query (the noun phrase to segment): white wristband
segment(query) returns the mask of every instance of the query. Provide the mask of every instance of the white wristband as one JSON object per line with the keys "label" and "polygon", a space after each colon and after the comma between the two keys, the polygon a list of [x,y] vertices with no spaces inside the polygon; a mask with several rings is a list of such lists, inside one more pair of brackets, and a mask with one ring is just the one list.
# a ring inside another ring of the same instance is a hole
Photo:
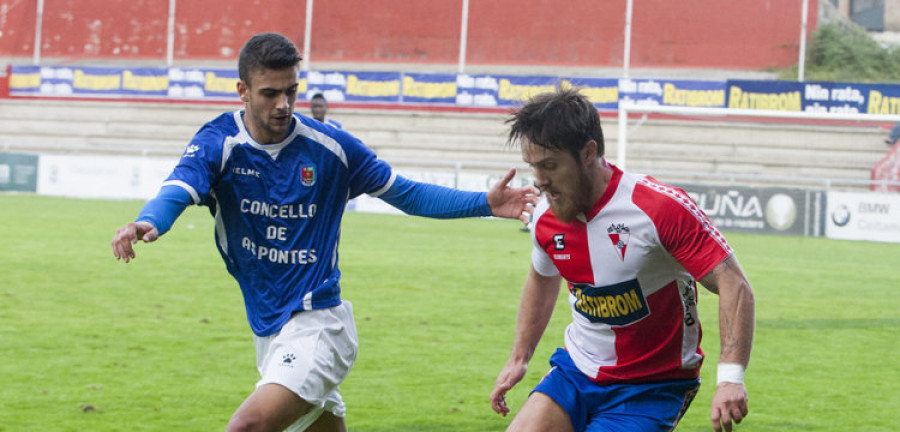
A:
{"label": "white wristband", "polygon": [[743,384],[743,381],[745,369],[743,365],[736,363],[719,363],[717,370],[717,385],[726,382],[730,383]]}

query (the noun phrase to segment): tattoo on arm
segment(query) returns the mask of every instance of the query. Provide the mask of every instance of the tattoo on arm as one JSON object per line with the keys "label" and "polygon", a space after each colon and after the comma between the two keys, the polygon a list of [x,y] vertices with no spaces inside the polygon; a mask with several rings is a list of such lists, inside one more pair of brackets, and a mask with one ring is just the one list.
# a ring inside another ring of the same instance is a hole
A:
{"label": "tattoo on arm", "polygon": [[719,294],[718,280],[720,276],[732,270],[734,257],[733,255],[729,255],[728,257],[718,264],[706,275],[700,280],[701,284],[710,291],[716,294]]}

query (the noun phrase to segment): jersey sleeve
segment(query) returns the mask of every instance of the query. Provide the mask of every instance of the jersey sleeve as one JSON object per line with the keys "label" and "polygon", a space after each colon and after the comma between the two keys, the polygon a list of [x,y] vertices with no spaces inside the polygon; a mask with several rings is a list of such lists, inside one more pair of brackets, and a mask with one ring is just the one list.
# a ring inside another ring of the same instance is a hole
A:
{"label": "jersey sleeve", "polygon": [[363,144],[359,139],[341,130],[337,130],[335,137],[341,144],[347,157],[349,175],[348,184],[350,194],[349,198],[354,198],[362,194],[378,194],[387,190],[392,179],[392,169],[388,163],[378,158],[374,152]]}
{"label": "jersey sleeve", "polygon": [[207,205],[211,202],[210,191],[215,180],[221,170],[224,134],[208,123],[198,131],[186,148],[174,170],[164,182],[162,186],[178,186],[184,189],[190,194],[194,204]]}
{"label": "jersey sleeve", "polygon": [[702,210],[682,189],[662,184],[652,179],[648,178],[639,182],[635,189],[633,200],[650,217],[656,228],[663,247],[696,279],[700,279],[733,252],[724,237]]}
{"label": "jersey sleeve", "polygon": [[179,187],[170,185],[161,187],[159,194],[154,198],[148,201],[142,209],[136,220],[149,222],[158,230],[158,234],[162,235],[169,231],[177,217],[192,203],[192,198],[188,192],[184,189]]}
{"label": "jersey sleeve", "polygon": [[401,176],[395,176],[391,186],[383,193],[378,195],[379,198],[408,214],[427,217],[444,219],[483,216],[491,216],[492,212],[486,198],[486,193],[463,191],[431,184],[411,181]]}
{"label": "jersey sleeve", "polygon": [[560,274],[558,269],[548,254],[542,243],[543,241],[540,237],[544,235],[541,222],[541,217],[545,214],[548,207],[546,201],[542,200],[540,204],[535,208],[533,228],[531,231],[531,238],[533,243],[533,247],[531,257],[532,265],[537,273],[543,276],[556,276]]}

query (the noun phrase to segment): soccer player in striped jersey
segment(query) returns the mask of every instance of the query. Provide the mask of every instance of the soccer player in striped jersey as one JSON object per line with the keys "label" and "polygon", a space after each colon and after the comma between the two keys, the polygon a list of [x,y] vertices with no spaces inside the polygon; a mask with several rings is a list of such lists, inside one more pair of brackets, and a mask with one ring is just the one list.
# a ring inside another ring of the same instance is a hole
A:
{"label": "soccer player in striped jersey", "polygon": [[565,347],[550,357],[551,370],[536,387],[509,427],[510,431],[668,431],[674,428],[699,388],[699,374],[704,355],[700,347],[701,331],[697,308],[697,281],[719,296],[721,344],[716,391],[710,408],[713,429],[729,431],[749,413],[743,375],[749,361],[754,330],[754,299],[752,289],[729,244],[700,208],[681,190],[647,176],[626,172],[604,161],[604,139],[596,108],[574,88],[538,95],[510,117],[509,143],[520,144],[524,160],[531,166],[543,198],[534,211],[532,230],[532,266],[525,283],[518,313],[516,335],[509,360],[497,379],[491,397],[493,410],[505,415],[509,412],[504,394],[523,378],[528,363],[550,319],[563,279],[568,287],[572,321],[565,331]]}
{"label": "soccer player in striped jersey", "polygon": [[112,242],[114,256],[127,262],[135,258],[134,242],[152,242],[167,232],[184,209],[192,203],[209,207],[215,219],[215,243],[229,273],[236,279],[243,294],[249,324],[253,331],[260,377],[256,389],[234,413],[227,427],[227,431],[345,431],[345,406],[337,388],[349,372],[356,357],[358,341],[350,303],[341,300],[338,250],[341,220],[348,200],[365,193],[379,198],[410,214],[438,218],[492,216],[527,219],[529,206],[536,201],[533,188],[511,188],[506,186],[516,172],[512,170],[487,193],[466,192],[412,181],[396,175],[389,166],[352,135],[295,112],[301,58],[294,44],[282,35],[269,33],[252,36],[239,54],[237,91],[244,104],[243,110],[225,113],[204,125],[195,135],[157,196],[145,205],[136,219],[117,230]]}

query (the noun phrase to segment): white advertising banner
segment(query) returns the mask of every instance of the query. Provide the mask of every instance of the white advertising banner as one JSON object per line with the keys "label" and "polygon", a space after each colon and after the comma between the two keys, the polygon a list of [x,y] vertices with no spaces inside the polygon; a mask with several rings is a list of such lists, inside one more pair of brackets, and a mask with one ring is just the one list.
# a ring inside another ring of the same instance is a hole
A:
{"label": "white advertising banner", "polygon": [[[156,195],[162,183],[178,162],[177,158],[160,158],[116,156],[56,155],[41,155],[37,161],[38,168],[36,192],[41,195],[105,199],[149,199]],[[493,175],[457,172],[450,170],[398,170],[397,174],[416,181],[425,182],[463,190],[485,192],[502,178],[503,172]],[[402,214],[402,212],[378,199],[363,195],[351,201],[348,205],[349,210],[368,212]],[[511,182],[512,186],[520,187],[533,182],[532,178],[519,175]]]}
{"label": "white advertising banner", "polygon": [[825,216],[826,236],[830,238],[850,240],[864,240],[884,242],[900,243],[900,194],[894,193],[880,193],[828,192],[827,199],[827,212]]}
{"label": "white advertising banner", "polygon": [[125,199],[148,199],[156,195],[161,184],[177,163],[177,159],[105,156],[55,155],[41,155],[38,161],[37,193],[41,195],[61,196],[78,198]]}

